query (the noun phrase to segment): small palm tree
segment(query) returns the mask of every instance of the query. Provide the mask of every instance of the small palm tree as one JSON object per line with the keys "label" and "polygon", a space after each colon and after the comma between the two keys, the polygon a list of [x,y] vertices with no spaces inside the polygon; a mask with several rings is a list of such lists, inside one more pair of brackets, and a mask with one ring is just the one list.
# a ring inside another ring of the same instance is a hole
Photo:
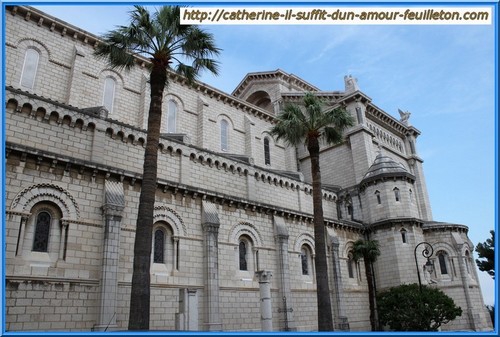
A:
{"label": "small palm tree", "polygon": [[326,232],[324,222],[322,203],[322,188],[319,157],[320,141],[333,145],[343,142],[343,131],[354,124],[353,118],[344,108],[327,108],[324,102],[319,98],[311,93],[306,93],[303,99],[304,109],[294,104],[287,104],[277,117],[276,123],[272,128],[270,132],[277,140],[282,139],[289,145],[294,146],[301,144],[306,144],[310,156],[313,194],[314,231],[316,256],[315,260],[317,291],[318,315],[318,331],[333,331],[333,320],[331,306],[328,276],[328,268],[326,254]]}
{"label": "small palm tree", "polygon": [[157,161],[162,109],[163,93],[169,82],[168,75],[169,71],[174,71],[186,77],[188,81],[192,81],[198,77],[201,71],[206,69],[215,74],[218,72],[218,64],[212,57],[219,54],[219,49],[215,47],[212,35],[194,26],[180,24],[180,6],[162,6],[151,15],[143,6],[136,6],[130,13],[130,25],[120,26],[104,35],[103,40],[96,48],[95,55],[99,58],[105,59],[111,68],[130,70],[137,62],[137,56],[148,57],[150,61],[150,85],[151,91],[146,144],[143,168],[143,176],[140,195],[134,249],[134,256],[129,323],[128,330],[148,330],[150,313],[150,263],[152,244],[152,232],[157,176]]}
{"label": "small palm tree", "polygon": [[366,277],[368,285],[369,296],[370,316],[370,320],[372,331],[376,331],[379,330],[378,323],[376,308],[376,294],[373,270],[373,264],[377,259],[380,254],[379,246],[378,241],[374,240],[367,240],[359,239],[354,243],[353,250],[353,258],[356,262],[363,258],[365,269]]}

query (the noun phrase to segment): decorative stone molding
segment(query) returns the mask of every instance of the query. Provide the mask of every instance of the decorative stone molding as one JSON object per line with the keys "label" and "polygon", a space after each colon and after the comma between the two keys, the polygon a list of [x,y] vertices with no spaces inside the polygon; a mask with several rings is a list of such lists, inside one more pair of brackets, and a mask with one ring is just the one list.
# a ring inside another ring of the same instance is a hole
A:
{"label": "decorative stone molding", "polygon": [[172,226],[173,232],[173,236],[187,236],[187,231],[186,226],[179,214],[172,209],[167,206],[163,205],[158,205],[154,207],[154,213],[153,218],[155,222],[163,220],[167,222]]}
{"label": "decorative stone molding", "polygon": [[80,216],[79,208],[76,201],[72,195],[63,188],[54,184],[46,183],[36,184],[22,190],[14,199],[10,207],[10,211],[29,212],[34,205],[39,202],[46,201],[54,202],[61,210],[65,219],[78,219]]}
{"label": "decorative stone molding", "polygon": [[294,251],[296,252],[300,252],[303,244],[307,244],[312,250],[312,254],[315,255],[315,248],[314,239],[313,235],[312,235],[308,233],[304,233],[299,235],[296,239],[294,243]]}
{"label": "decorative stone molding", "polygon": [[263,247],[263,241],[261,236],[257,228],[253,224],[246,222],[241,222],[236,225],[232,227],[229,233],[228,241],[231,243],[236,244],[239,242],[239,237],[242,235],[247,235],[252,239],[254,248]]}

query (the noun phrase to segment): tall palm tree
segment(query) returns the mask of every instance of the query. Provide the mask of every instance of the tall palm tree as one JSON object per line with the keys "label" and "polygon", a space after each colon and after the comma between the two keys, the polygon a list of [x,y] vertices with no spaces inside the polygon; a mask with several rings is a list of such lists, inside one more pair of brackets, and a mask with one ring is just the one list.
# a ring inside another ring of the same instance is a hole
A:
{"label": "tall palm tree", "polygon": [[150,89],[151,87],[149,114],[147,128],[147,139],[144,157],[143,173],[136,229],[130,309],[129,330],[148,330],[150,313],[150,261],[152,245],[152,230],[157,177],[157,161],[161,122],[163,93],[169,83],[168,72],[174,71],[186,77],[188,81],[194,81],[203,70],[208,70],[214,74],[218,73],[218,63],[212,57],[218,55],[220,50],[215,46],[213,36],[195,26],[180,24],[180,6],[162,6],[151,14],[143,6],[135,6],[130,13],[130,24],[126,26],[119,26],[103,36],[103,43],[99,44],[95,51],[97,57],[107,60],[108,65],[112,68],[130,70],[137,62],[137,56],[146,57],[150,59]]}
{"label": "tall palm tree", "polygon": [[323,141],[328,144],[340,144],[343,140],[343,131],[354,124],[353,117],[344,108],[326,108],[326,104],[319,98],[311,93],[306,93],[303,99],[304,107],[294,104],[287,104],[278,115],[276,124],[272,127],[270,132],[277,140],[282,139],[289,145],[294,146],[304,143],[306,145],[310,156],[313,194],[314,231],[316,255],[315,259],[318,313],[318,331],[333,331],[333,321],[330,297],[326,251],[326,232],[324,222],[322,203],[322,185],[319,159],[320,147],[320,142]]}
{"label": "tall palm tree", "polygon": [[379,246],[378,241],[374,240],[367,240],[359,239],[354,243],[353,248],[353,258],[356,262],[363,258],[365,269],[366,277],[368,285],[369,296],[370,318],[371,327],[372,331],[377,331],[379,330],[377,313],[376,308],[376,293],[374,276],[373,271],[373,264],[377,259],[380,254]]}

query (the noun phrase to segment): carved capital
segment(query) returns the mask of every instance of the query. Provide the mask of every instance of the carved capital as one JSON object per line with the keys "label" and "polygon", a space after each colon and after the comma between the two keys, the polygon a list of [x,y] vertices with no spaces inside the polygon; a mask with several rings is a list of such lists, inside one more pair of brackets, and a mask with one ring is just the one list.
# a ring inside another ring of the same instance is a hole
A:
{"label": "carved capital", "polygon": [[262,270],[260,271],[256,271],[255,274],[259,279],[259,283],[269,283],[271,279],[272,275],[272,271]]}
{"label": "carved capital", "polygon": [[106,216],[107,219],[115,217],[120,218],[117,220],[121,220],[124,207],[119,205],[107,204],[106,204],[102,206],[103,215]]}

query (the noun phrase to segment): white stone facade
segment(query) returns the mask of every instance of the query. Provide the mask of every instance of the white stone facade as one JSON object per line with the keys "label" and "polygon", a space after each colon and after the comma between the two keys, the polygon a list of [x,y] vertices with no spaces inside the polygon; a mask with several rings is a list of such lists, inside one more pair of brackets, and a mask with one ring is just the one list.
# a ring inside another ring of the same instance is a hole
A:
{"label": "white stone facade", "polygon": [[[313,331],[317,329],[310,167],[305,148],[288,148],[268,135],[276,114],[285,102],[299,102],[305,91],[311,91],[338,105],[345,105],[358,122],[346,132],[346,143],[322,149],[323,204],[328,236],[332,305],[337,330],[365,331],[370,329],[367,287],[363,264],[348,264],[352,243],[366,234],[380,242],[381,254],[374,267],[378,291],[404,283],[417,283],[414,249],[422,240],[434,245],[434,266],[446,265],[422,281],[444,290],[463,309],[463,315],[447,325],[442,330],[487,330],[492,328],[483,302],[466,226],[433,222],[421,161],[417,154],[416,139],[421,132],[376,107],[358,88],[354,78],[346,77],[346,90],[326,93],[301,79],[280,70],[247,75],[231,95],[201,83],[190,86],[181,78],[172,74],[164,99],[154,231],[160,233],[151,270],[151,330],[259,331],[263,329]],[[11,331],[82,331],[127,328],[137,205],[140,191],[149,94],[144,60],[128,73],[117,73],[92,56],[97,37],[29,7],[7,7],[5,20],[6,78],[5,98],[6,166],[5,182],[6,226],[6,330]],[[397,170],[366,175],[381,160],[399,165]],[[245,253],[246,267],[240,263],[240,251]],[[223,123],[228,129],[223,141],[221,135]],[[175,110],[175,119],[167,116]]]}

